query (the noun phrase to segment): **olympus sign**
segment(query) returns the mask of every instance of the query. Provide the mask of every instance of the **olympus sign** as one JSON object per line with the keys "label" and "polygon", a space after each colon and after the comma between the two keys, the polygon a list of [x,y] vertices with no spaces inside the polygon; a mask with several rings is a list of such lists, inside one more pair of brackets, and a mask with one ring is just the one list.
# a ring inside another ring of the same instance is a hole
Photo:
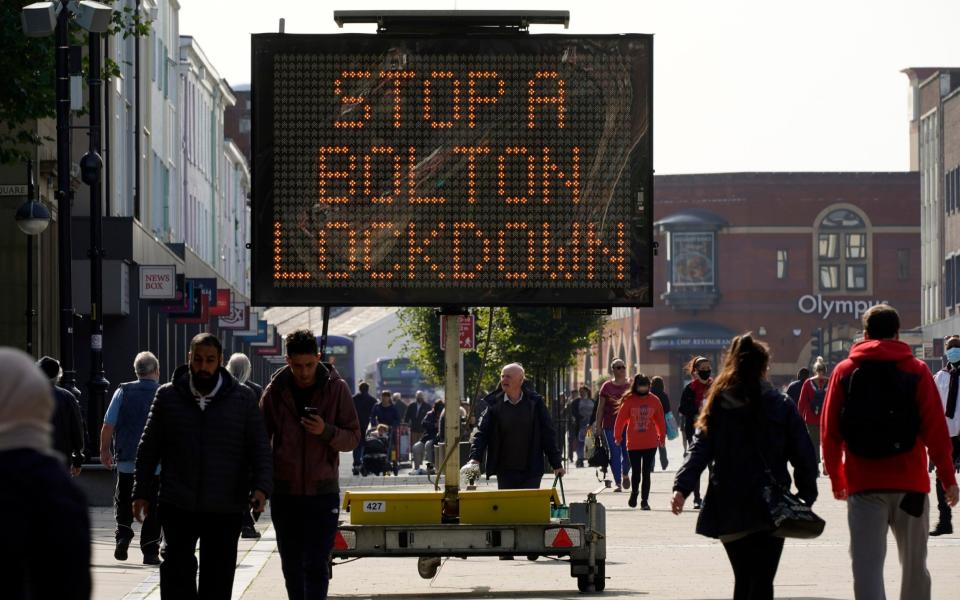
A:
{"label": "olympus sign", "polygon": [[804,295],[798,301],[798,309],[805,314],[818,314],[825,320],[832,315],[847,314],[858,320],[865,311],[874,305],[886,303],[886,301],[872,300],[824,300],[821,294],[815,295]]}

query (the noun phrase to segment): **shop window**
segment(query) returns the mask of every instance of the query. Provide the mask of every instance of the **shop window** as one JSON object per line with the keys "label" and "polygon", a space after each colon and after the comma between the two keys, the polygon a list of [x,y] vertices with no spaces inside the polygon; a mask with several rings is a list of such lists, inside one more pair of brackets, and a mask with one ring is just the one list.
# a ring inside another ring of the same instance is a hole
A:
{"label": "shop window", "polygon": [[824,290],[835,290],[839,289],[839,267],[836,265],[821,265],[820,270],[820,287]]}
{"label": "shop window", "polygon": [[822,258],[834,259],[838,258],[838,234],[820,234],[819,239],[819,257]]}
{"label": "shop window", "polygon": [[777,280],[787,279],[788,254],[787,250],[777,250],[777,262],[776,266],[777,270]]}
{"label": "shop window", "polygon": [[[840,293],[847,292],[865,292],[870,290],[869,265],[869,246],[870,234],[864,218],[852,209],[838,208],[827,213],[817,225],[815,234],[816,246],[816,263],[815,270],[819,291]],[[905,260],[909,263],[909,255]]]}
{"label": "shop window", "polygon": [[846,274],[846,279],[847,289],[854,290],[866,290],[866,265],[858,264],[853,265],[847,265]]}

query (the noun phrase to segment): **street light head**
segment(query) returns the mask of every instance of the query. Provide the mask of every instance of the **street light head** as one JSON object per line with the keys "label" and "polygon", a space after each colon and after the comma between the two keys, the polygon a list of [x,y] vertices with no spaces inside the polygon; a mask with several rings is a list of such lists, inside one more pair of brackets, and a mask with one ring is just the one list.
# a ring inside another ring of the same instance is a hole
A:
{"label": "street light head", "polygon": [[45,206],[41,203],[33,200],[28,200],[18,208],[15,214],[15,220],[19,229],[27,235],[36,235],[43,232],[49,224],[51,217],[49,212]]}
{"label": "street light head", "polygon": [[103,163],[101,156],[96,152],[86,152],[80,161],[81,180],[88,185],[93,185],[99,182]]}
{"label": "street light head", "polygon": [[45,37],[53,34],[55,30],[57,18],[60,8],[59,2],[44,1],[46,2],[37,2],[23,7],[21,11],[21,23],[24,34],[28,37]]}
{"label": "street light head", "polygon": [[111,22],[113,9],[109,6],[92,0],[81,0],[78,4],[74,12],[77,24],[86,30],[93,33],[103,33],[108,30]]}

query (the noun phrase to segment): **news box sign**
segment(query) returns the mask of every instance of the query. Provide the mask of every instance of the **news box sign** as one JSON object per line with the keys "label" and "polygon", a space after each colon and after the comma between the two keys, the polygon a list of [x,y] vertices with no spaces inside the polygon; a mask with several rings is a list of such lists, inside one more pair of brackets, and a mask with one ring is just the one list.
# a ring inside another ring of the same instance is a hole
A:
{"label": "news box sign", "polygon": [[253,303],[260,305],[488,305],[646,306],[652,302],[652,37],[645,35],[532,35],[431,36],[261,34],[253,36]]}

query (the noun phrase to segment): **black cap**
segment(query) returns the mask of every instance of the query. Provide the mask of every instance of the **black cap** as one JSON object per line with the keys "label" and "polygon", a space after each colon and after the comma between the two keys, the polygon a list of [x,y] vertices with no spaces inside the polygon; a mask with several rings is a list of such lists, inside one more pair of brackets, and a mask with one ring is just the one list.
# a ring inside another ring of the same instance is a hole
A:
{"label": "black cap", "polygon": [[44,356],[38,360],[36,364],[49,380],[54,380],[60,375],[60,362],[49,356]]}

